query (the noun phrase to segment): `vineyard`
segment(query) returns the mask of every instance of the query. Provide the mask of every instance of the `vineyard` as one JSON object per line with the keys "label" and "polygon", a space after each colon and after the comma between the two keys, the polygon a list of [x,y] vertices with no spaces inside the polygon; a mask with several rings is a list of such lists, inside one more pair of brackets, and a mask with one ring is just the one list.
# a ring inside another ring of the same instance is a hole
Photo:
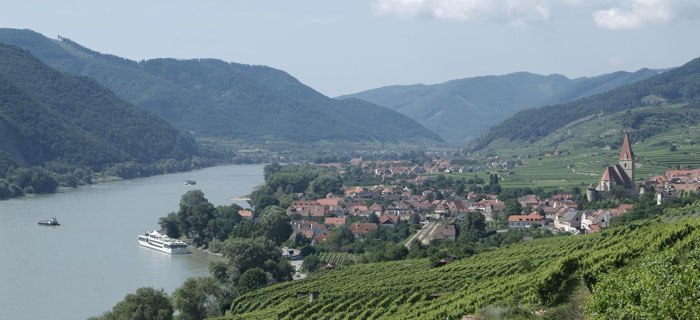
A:
{"label": "vineyard", "polygon": [[327,253],[325,252],[318,255],[320,260],[325,264],[329,263],[335,266],[348,266],[357,263],[359,256],[347,253],[333,252]]}
{"label": "vineyard", "polygon": [[[234,301],[229,319],[461,319],[463,315],[476,314],[486,307],[504,305],[520,305],[542,311],[568,299],[572,282],[591,288],[595,298],[597,282],[610,286],[605,276],[622,268],[637,269],[639,260],[673,251],[693,250],[696,243],[700,243],[700,220],[687,211],[697,212],[700,208],[696,205],[685,211],[676,213],[673,219],[646,221],[590,235],[540,239],[511,245],[507,247],[474,255],[434,269],[429,260],[409,260],[351,266],[338,270],[322,272],[304,280],[279,284],[258,290],[239,297]],[[605,312],[594,305],[588,312],[595,317],[596,312]],[[314,301],[310,301],[309,293],[319,294]]]}

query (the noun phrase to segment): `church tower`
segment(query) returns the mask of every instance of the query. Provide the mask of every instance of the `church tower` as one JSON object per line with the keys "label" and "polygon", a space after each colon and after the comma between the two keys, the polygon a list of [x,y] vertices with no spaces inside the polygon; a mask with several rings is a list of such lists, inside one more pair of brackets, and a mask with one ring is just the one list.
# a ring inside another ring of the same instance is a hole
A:
{"label": "church tower", "polygon": [[619,164],[631,180],[632,184],[634,185],[635,178],[634,173],[635,169],[634,156],[629,139],[628,133],[625,132],[623,143],[620,153],[619,160]]}

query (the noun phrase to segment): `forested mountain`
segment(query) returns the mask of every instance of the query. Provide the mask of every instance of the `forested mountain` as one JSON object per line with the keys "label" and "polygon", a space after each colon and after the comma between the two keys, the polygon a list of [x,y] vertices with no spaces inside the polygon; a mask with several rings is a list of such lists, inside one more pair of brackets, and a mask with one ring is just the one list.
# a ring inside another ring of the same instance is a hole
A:
{"label": "forested mountain", "polygon": [[[3,192],[7,184],[3,179],[16,167],[38,166],[46,164],[99,171],[112,164],[128,162],[147,163],[168,159],[183,160],[197,153],[197,148],[193,139],[186,137],[164,120],[122,100],[93,80],[85,77],[79,77],[54,70],[21,48],[0,43],[0,198],[4,197]],[[10,181],[22,188],[22,181]]]}
{"label": "forested mountain", "polygon": [[[644,80],[612,90],[608,92],[564,104],[537,108],[519,112],[507,120],[489,130],[484,136],[480,137],[475,145],[476,149],[482,148],[497,139],[504,138],[511,141],[516,140],[533,142],[552,133],[557,130],[577,121],[597,115],[609,114],[642,107],[686,104],[696,109],[700,98],[700,58],[691,61],[682,66]],[[629,126],[634,127],[635,123],[628,121]],[[651,120],[644,118],[647,122]]]}
{"label": "forested mountain", "polygon": [[540,75],[522,72],[499,76],[486,76],[461,79],[433,85],[423,85],[391,86],[366,91],[338,98],[357,98],[393,109],[418,121],[454,145],[462,145],[474,139],[485,132],[491,127],[513,115],[518,111],[536,107],[562,103],[605,92],[611,89],[656,75],[658,71],[643,69],[634,73],[618,72],[595,77],[570,79],[561,75]]}
{"label": "forested mountain", "polygon": [[415,121],[392,110],[360,100],[337,100],[329,98],[303,84],[285,72],[264,66],[255,66],[232,63],[211,59],[178,60],[174,59],[156,59],[138,62],[95,52],[64,38],[52,40],[30,30],[0,29],[0,41],[23,47],[54,68],[73,74],[92,77],[122,98],[143,108],[156,113],[182,130],[191,132],[197,136],[252,140],[258,141],[275,140],[302,142],[347,140],[352,141],[440,141],[439,137]]}

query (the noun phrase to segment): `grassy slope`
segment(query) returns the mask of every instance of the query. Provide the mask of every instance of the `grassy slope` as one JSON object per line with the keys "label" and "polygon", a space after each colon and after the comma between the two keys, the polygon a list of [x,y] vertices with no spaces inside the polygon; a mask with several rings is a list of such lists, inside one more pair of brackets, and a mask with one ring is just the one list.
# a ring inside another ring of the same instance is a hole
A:
{"label": "grassy slope", "polygon": [[[667,115],[675,114],[684,118],[686,122],[665,123],[654,117],[649,117],[636,129],[629,128],[633,142],[633,149],[637,158],[636,180],[644,179],[680,165],[695,168],[700,167],[700,109],[683,105],[674,105],[661,107],[648,107],[593,117],[576,123],[555,132],[532,144],[525,144],[517,141],[509,142],[499,138],[479,153],[489,155],[498,154],[504,159],[510,159],[519,154],[527,164],[513,169],[511,176],[505,171],[499,172],[502,178],[501,183],[503,187],[541,187],[548,189],[561,187],[567,190],[574,186],[584,187],[599,180],[605,166],[616,163],[618,158],[624,120],[639,114],[657,113]],[[661,128],[660,132],[644,139],[635,138],[635,134],[640,135],[649,127]],[[544,156],[556,151],[562,152],[560,156]],[[669,151],[672,144],[676,146],[677,152]]]}
{"label": "grassy slope", "polygon": [[[586,288],[575,283],[592,283],[605,277],[607,271],[627,267],[634,268],[639,258],[674,249],[679,244],[690,247],[700,239],[700,221],[694,216],[685,216],[672,221],[656,220],[652,223],[642,223],[609,230],[600,234],[543,239],[515,244],[501,249],[474,255],[440,268],[430,268],[428,260],[413,260],[361,265],[319,274],[304,280],[271,286],[242,296],[235,300],[229,319],[458,319],[463,315],[471,314],[500,305],[519,305],[530,310],[548,309],[549,314],[567,304],[571,294],[585,297]],[[307,296],[297,297],[297,292],[319,291],[319,299],[309,304]],[[441,297],[430,301],[429,295],[441,292]]]}

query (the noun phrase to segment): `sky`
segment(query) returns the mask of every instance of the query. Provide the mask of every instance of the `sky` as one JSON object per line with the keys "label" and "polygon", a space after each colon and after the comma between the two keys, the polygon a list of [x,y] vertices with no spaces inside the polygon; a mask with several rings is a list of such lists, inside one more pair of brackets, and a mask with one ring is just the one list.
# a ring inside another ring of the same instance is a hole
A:
{"label": "sky", "polygon": [[48,1],[29,0],[16,1],[0,0],[0,27],[30,29],[41,33],[50,38],[65,37],[93,50],[136,60],[165,57],[180,58],[216,58],[232,62],[269,66],[286,71],[307,85],[331,97],[389,85],[422,83],[433,84],[461,78],[526,71],[542,74],[561,74],[571,77],[592,76],[621,70],[634,71],[643,68],[665,68],[679,66],[700,56],[700,0],[344,0],[277,1],[245,0],[170,0],[166,1],[140,0],[101,1],[97,0]]}

